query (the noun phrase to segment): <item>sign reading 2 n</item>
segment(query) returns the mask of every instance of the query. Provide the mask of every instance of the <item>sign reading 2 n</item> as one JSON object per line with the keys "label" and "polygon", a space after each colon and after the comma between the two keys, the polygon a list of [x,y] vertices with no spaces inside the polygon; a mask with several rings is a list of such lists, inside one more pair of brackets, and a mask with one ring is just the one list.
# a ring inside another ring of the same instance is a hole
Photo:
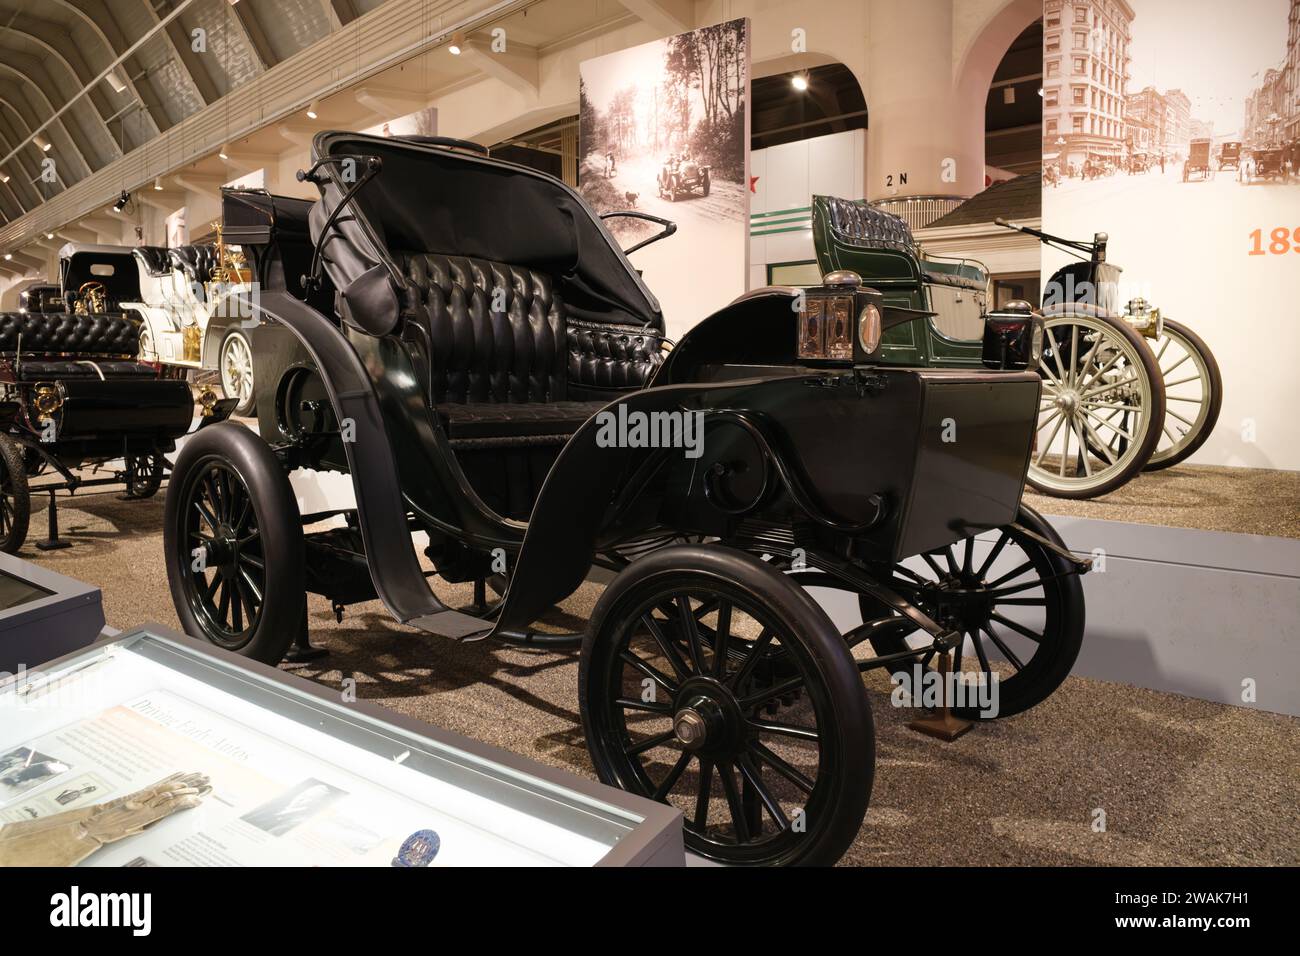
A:
{"label": "sign reading 2 n", "polygon": [[907,184],[908,180],[908,172],[901,172],[896,175],[894,174],[886,174],[886,188],[891,188],[896,185],[903,186]]}

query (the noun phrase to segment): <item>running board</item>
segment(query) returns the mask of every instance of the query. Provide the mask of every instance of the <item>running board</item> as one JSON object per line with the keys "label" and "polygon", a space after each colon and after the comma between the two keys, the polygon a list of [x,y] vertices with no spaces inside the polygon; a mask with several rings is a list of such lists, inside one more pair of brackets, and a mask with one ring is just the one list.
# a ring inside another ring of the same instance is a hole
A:
{"label": "running board", "polygon": [[432,634],[459,640],[478,634],[484,635],[494,627],[492,623],[455,610],[447,610],[441,612],[425,615],[408,620],[406,624]]}

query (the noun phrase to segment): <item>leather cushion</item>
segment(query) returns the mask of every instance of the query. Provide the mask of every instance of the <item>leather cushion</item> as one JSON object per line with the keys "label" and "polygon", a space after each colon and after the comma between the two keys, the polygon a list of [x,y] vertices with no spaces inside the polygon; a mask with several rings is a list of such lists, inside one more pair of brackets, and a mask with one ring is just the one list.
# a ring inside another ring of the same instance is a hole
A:
{"label": "leather cushion", "polygon": [[544,404],[473,403],[467,404],[441,404],[434,408],[450,440],[561,435],[571,435],[607,403],[601,402],[566,402]]}
{"label": "leather cushion", "polygon": [[155,378],[159,375],[156,368],[147,364],[124,360],[92,360],[78,361],[74,359],[48,360],[29,360],[24,358],[16,364],[17,381],[25,382],[80,379],[99,379],[101,371],[105,379],[122,378]]}
{"label": "leather cushion", "polygon": [[420,253],[399,253],[397,257],[408,283],[402,305],[405,316],[418,327],[415,339],[426,352],[424,366],[430,403],[563,402],[566,394],[565,308],[548,275],[488,260]]}
{"label": "leather cushion", "polygon": [[138,323],[122,314],[28,314],[0,312],[0,352],[11,353],[18,348],[20,336],[23,354],[71,353],[81,355],[135,355],[138,351]]}
{"label": "leather cushion", "polygon": [[216,249],[214,245],[201,244],[180,246],[168,250],[168,257],[173,267],[182,271],[191,282],[204,283],[209,281],[217,264]]}
{"label": "leather cushion", "polygon": [[632,329],[600,326],[571,320],[567,327],[568,362],[567,375],[569,384],[603,388],[637,388],[645,386],[662,359],[658,333]]}
{"label": "leather cushion", "polygon": [[134,256],[150,276],[159,277],[167,275],[171,270],[169,251],[166,247],[140,246],[131,250]]}

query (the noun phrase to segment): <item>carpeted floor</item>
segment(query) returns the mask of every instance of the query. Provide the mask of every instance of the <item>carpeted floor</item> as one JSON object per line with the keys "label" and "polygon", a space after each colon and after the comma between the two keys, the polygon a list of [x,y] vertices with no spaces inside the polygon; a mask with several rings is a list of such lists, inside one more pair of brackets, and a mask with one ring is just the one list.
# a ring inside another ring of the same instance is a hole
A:
{"label": "carpeted floor", "polygon": [[[1070,678],[1054,697],[1026,715],[980,726],[951,745],[920,736],[903,726],[915,713],[890,708],[883,675],[867,681],[879,740],[872,809],[845,862],[860,865],[1091,864],[1300,864],[1300,720],[1114,684]],[[402,712],[591,777],[576,705],[577,654],[527,651],[483,644],[460,645],[396,627],[377,603],[352,609],[339,625],[322,600],[311,605],[313,640],[332,652],[320,665],[290,668],[330,687],[353,675],[360,694]],[[33,533],[22,556],[103,588],[108,623],[121,628],[151,620],[176,626],[161,554],[162,497],[131,503],[103,493],[79,498],[59,510],[72,549],[42,554],[30,543],[44,531],[44,509],[33,515]],[[556,625],[579,628],[599,590],[588,584],[566,603]],[[1242,520],[1259,511],[1268,480],[1244,477]],[[1105,832],[1095,832],[1096,810],[1105,811]],[[1176,491],[1185,477],[1177,473],[1167,485]],[[1292,519],[1268,527],[1296,529]]]}
{"label": "carpeted floor", "polygon": [[1215,531],[1300,538],[1300,471],[1180,465],[1172,468],[1146,473],[1102,498],[1077,501],[1028,494],[1025,499],[1042,513]]}

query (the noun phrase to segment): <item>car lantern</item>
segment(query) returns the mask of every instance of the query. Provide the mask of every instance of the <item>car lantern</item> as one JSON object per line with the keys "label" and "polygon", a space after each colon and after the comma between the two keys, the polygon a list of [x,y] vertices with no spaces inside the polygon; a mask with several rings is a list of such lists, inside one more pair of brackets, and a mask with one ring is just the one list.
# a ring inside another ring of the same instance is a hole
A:
{"label": "car lantern", "polygon": [[993,369],[1016,369],[1037,368],[1041,359],[1044,330],[1042,317],[1028,301],[1012,300],[997,310],[986,314],[982,355],[983,366]]}
{"label": "car lantern", "polygon": [[1160,338],[1163,333],[1163,318],[1158,308],[1152,307],[1148,301],[1140,297],[1132,299],[1126,304],[1125,313],[1123,317],[1127,324],[1145,338],[1156,339]]}
{"label": "car lantern", "polygon": [[841,270],[826,275],[821,286],[807,289],[802,293],[797,332],[797,354],[801,361],[821,363],[851,363],[865,360],[878,349],[882,332],[882,321],[877,292],[861,289],[861,278],[853,271]]}

